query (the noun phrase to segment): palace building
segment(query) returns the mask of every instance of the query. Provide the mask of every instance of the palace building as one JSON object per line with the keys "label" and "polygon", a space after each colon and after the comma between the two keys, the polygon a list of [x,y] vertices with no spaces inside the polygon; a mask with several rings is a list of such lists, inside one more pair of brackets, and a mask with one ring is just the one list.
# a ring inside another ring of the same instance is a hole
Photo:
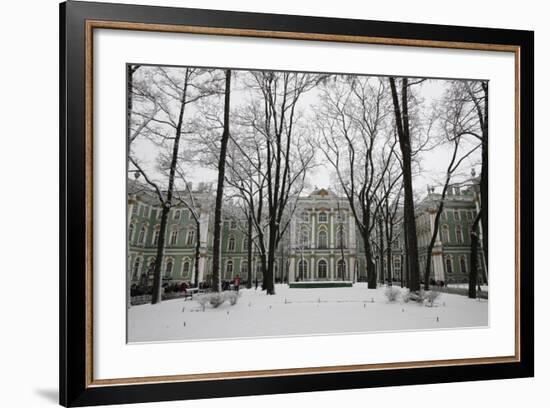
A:
{"label": "palace building", "polygon": [[[297,198],[296,207],[275,256],[274,276],[276,282],[319,281],[357,281],[366,279],[364,248],[347,200],[328,189],[316,189],[308,195]],[[198,282],[209,282],[212,274],[213,214],[214,194],[209,185],[201,183],[197,189],[182,193],[170,211],[166,233],[162,272],[165,282],[195,282],[195,263],[198,262]],[[471,187],[461,188],[453,185],[447,195],[432,258],[432,280],[448,282],[467,282],[470,251],[469,233],[471,224],[479,207],[479,194],[475,183]],[[150,284],[159,236],[161,210],[154,194],[143,184],[130,179],[128,187],[128,276],[133,284]],[[229,202],[222,228],[221,279],[229,281],[238,275],[244,280],[248,279],[247,232],[246,221],[233,216]],[[416,212],[420,268],[424,270],[427,247],[433,230],[435,214],[440,195],[428,188],[428,195],[418,204]],[[402,227],[397,225],[397,238],[392,246],[391,278],[399,282],[406,268]],[[263,281],[259,255],[254,250],[252,258],[252,281]],[[384,258],[374,253],[378,276],[388,278],[387,266]],[[198,243],[200,256],[196,257]]]}

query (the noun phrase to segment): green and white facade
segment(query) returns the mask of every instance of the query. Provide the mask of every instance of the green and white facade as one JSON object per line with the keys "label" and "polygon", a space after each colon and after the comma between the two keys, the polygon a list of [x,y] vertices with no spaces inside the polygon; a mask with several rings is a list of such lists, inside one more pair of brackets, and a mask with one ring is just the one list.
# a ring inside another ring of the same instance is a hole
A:
{"label": "green and white facade", "polygon": [[[310,195],[298,198],[295,210],[275,257],[275,280],[281,282],[312,281],[355,281],[366,277],[364,249],[347,200],[326,189],[315,189]],[[193,194],[196,212],[199,218],[199,227],[184,204],[173,207],[170,211],[165,240],[165,248],[162,270],[165,281],[194,283],[195,250],[198,234],[200,230],[199,282],[209,281],[212,271],[213,215],[212,205],[214,195],[209,189],[200,186]],[[479,195],[475,186],[461,189],[453,185],[447,195],[432,258],[432,278],[437,281],[454,282],[467,282],[470,250],[469,234],[470,227],[479,207]],[[156,255],[161,211],[155,196],[144,186],[132,181],[129,185],[128,202],[128,275],[132,283],[150,283],[152,279],[152,268]],[[222,238],[222,280],[232,280],[237,274],[246,281],[248,268],[246,223],[236,218],[229,218],[223,221]],[[416,211],[420,266],[423,271],[426,260],[426,250],[433,230],[436,209],[440,196],[431,190],[418,206]],[[404,268],[404,251],[403,236],[397,231],[399,238],[392,247],[392,277],[399,281]],[[255,250],[252,259],[252,281],[262,281],[260,260]],[[377,262],[379,272],[386,267],[385,262]]]}

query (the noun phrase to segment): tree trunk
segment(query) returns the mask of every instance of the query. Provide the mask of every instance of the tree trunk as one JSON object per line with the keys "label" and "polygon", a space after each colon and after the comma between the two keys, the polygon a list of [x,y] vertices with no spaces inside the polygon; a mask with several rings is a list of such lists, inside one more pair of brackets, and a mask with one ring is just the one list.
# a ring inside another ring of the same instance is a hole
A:
{"label": "tree trunk", "polygon": [[196,228],[197,232],[196,237],[195,252],[194,273],[195,278],[194,279],[194,287],[198,288],[199,286],[199,273],[200,251],[201,238],[200,231],[200,221],[196,219]]}
{"label": "tree trunk", "polygon": [[450,176],[447,176],[446,182],[443,188],[440,200],[434,221],[434,225],[432,235],[427,250],[427,258],[424,277],[425,282],[424,287],[425,290],[429,290],[429,278],[431,273],[432,255],[433,248],[435,244],[436,239],[439,228],[439,224],[440,218],[444,208],[444,202],[448,188],[450,180]]}
{"label": "tree trunk", "polygon": [[276,244],[276,226],[274,220],[270,221],[269,232],[269,238],[267,260],[267,267],[264,275],[262,284],[264,289],[268,295],[275,295],[274,282],[274,277],[273,273],[275,256]]}
{"label": "tree trunk", "polygon": [[489,240],[488,223],[488,183],[489,179],[488,170],[488,135],[489,127],[488,120],[489,122],[488,105],[488,92],[487,83],[483,83],[484,99],[484,125],[482,129],[483,140],[482,141],[482,163],[480,188],[481,192],[481,220],[483,236],[481,244],[484,256],[483,261],[485,265],[485,269],[488,275],[488,244]]}
{"label": "tree trunk", "polygon": [[246,286],[249,290],[252,286],[252,246],[253,244],[252,239],[253,229],[252,220],[252,216],[250,211],[248,215],[247,236],[248,239],[247,244],[247,284]]}
{"label": "tree trunk", "polygon": [[188,82],[187,72],[186,76],[182,97],[178,121],[176,129],[169,172],[169,180],[166,195],[166,199],[162,206],[161,221],[159,233],[159,238],[157,248],[157,253],[155,261],[154,270],[152,300],[152,305],[161,302],[162,288],[162,274],[161,267],[164,255],[164,246],[168,216],[170,211],[172,198],[173,194],[175,174],[178,156],[181,133],[186,103],[186,97]]}
{"label": "tree trunk", "polygon": [[394,78],[390,77],[390,83],[400,147],[402,155],[404,194],[404,222],[407,227],[407,232],[408,250],[407,255],[410,272],[409,290],[417,293],[420,289],[420,275],[418,259],[418,251],[415,214],[412,181],[411,158],[411,150],[408,111],[408,82],[407,78],[402,78],[402,113],[399,105],[399,101]]}
{"label": "tree trunk", "polygon": [[368,235],[364,233],[363,237],[365,253],[365,257],[367,274],[367,281],[369,289],[376,289],[377,287],[376,265],[374,263],[372,257],[372,251],[371,246]]}
{"label": "tree trunk", "polygon": [[213,258],[212,289],[215,291],[220,291],[220,287],[221,245],[222,219],[223,193],[224,187],[226,158],[227,146],[230,132],[229,123],[230,101],[231,70],[226,70],[225,75],[225,88],[224,121],[224,129],[222,134],[219,160],[218,167],[218,176],[214,220]]}
{"label": "tree trunk", "polygon": [[387,241],[386,254],[386,262],[387,274],[388,286],[392,286],[393,282],[392,263],[392,256],[391,241]]}
{"label": "tree trunk", "polygon": [[380,281],[383,285],[385,283],[386,277],[384,271],[384,257],[385,253],[384,248],[383,224],[382,218],[378,218],[379,236],[379,256],[378,254],[380,261],[379,263],[380,267]]}
{"label": "tree trunk", "polygon": [[476,298],[476,286],[478,282],[478,250],[479,244],[478,229],[478,225],[480,221],[482,212],[479,212],[476,217],[471,227],[470,236],[470,267],[469,276],[468,297],[474,299]]}

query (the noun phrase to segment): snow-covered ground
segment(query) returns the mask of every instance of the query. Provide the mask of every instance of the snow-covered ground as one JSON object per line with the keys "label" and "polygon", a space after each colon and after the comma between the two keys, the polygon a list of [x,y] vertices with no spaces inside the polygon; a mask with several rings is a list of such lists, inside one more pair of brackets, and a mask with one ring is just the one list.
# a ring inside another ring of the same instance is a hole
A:
{"label": "snow-covered ground", "polygon": [[268,296],[261,290],[243,289],[237,304],[232,306],[227,302],[217,308],[207,305],[204,311],[196,301],[179,299],[166,301],[156,305],[149,304],[131,307],[128,313],[128,342],[136,342],[186,340],[324,334],[381,331],[433,329],[488,326],[488,304],[486,300],[475,300],[462,296],[442,293],[432,308],[411,302],[405,303],[400,298],[395,302],[388,302],[384,293],[385,287],[368,290],[365,285],[359,283],[350,288],[289,289],[287,285],[276,285],[276,295]]}

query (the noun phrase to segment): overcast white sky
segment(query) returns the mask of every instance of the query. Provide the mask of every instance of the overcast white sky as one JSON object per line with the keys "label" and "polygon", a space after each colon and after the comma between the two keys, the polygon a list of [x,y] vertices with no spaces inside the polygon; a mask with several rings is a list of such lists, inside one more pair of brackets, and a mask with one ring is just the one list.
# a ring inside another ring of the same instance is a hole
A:
{"label": "overcast white sky", "polygon": [[[420,158],[422,171],[414,177],[414,190],[423,195],[428,184],[436,186],[442,183],[451,153],[450,146],[440,146],[428,152],[423,152]],[[307,195],[314,186],[335,189],[331,184],[333,177],[333,168],[323,158],[319,151],[317,159],[320,164],[308,173],[307,180],[311,188],[303,193]],[[155,145],[145,140],[137,138],[132,147],[134,156],[140,159],[144,164],[152,178],[159,178],[158,174],[155,170],[155,159],[157,153]],[[427,110],[432,103],[442,97],[448,84],[446,80],[436,79],[431,79],[415,86],[416,90],[424,101],[424,105]],[[215,182],[217,178],[217,172],[211,169],[195,166],[186,177],[195,184],[201,182]],[[315,88],[300,97],[299,108],[305,118],[312,114],[312,107],[318,103],[319,95]],[[243,103],[247,97],[247,92],[242,81],[238,80],[238,74],[232,85],[231,104],[233,108]],[[473,166],[476,170],[479,174],[479,165],[475,165],[481,161],[480,150],[465,161],[461,167],[464,173],[469,174]],[[187,119],[196,113],[192,108],[186,110]],[[185,149],[186,143],[185,137],[182,138],[181,149]]]}

